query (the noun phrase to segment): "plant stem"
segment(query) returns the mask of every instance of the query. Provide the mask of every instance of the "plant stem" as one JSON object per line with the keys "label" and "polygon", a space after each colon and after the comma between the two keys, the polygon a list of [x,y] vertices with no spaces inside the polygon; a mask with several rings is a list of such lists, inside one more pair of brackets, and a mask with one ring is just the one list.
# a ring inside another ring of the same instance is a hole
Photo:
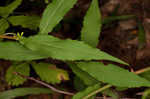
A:
{"label": "plant stem", "polygon": [[146,67],[148,68],[141,69],[135,72],[137,74],[141,74],[142,73],[150,70],[150,67]]}
{"label": "plant stem", "polygon": [[17,39],[17,37],[13,36],[12,38],[12,36],[0,35],[0,39],[1,38],[5,39],[3,38],[8,39],[18,40]]}
{"label": "plant stem", "polygon": [[95,91],[84,97],[83,98],[83,99],[87,99],[92,96],[108,88],[112,87],[112,85],[105,85],[105,86]]}
{"label": "plant stem", "polygon": [[73,93],[64,91],[57,89],[54,87],[46,83],[36,79],[32,77],[25,76],[17,72],[14,72],[15,75],[21,76],[21,77],[26,79],[31,80],[37,83],[49,88],[53,91],[59,93],[73,96],[75,94]]}

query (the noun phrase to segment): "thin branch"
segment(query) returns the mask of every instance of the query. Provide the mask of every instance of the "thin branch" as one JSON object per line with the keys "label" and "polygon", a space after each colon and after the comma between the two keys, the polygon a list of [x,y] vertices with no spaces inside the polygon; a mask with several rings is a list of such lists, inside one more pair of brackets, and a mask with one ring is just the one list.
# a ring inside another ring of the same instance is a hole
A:
{"label": "thin branch", "polygon": [[17,37],[13,36],[12,38],[12,36],[0,35],[0,39],[1,38],[5,39],[3,38],[8,39],[17,40]]}
{"label": "thin branch", "polygon": [[23,78],[33,81],[46,87],[51,89],[53,91],[59,93],[73,96],[75,94],[73,93],[64,91],[57,89],[54,87],[46,83],[36,79],[32,77],[25,76],[17,72],[14,72],[14,74],[15,74],[22,77]]}
{"label": "thin branch", "polygon": [[[64,91],[57,89],[54,87],[48,84],[36,79],[32,77],[25,76],[19,73],[15,72],[13,73],[15,74],[29,80],[31,80],[44,86],[51,89],[53,91],[59,93],[74,96],[72,95],[76,95],[73,93]],[[91,93],[83,98],[84,99],[86,99],[102,91],[104,91],[104,90],[112,87],[112,85],[109,85],[109,84]],[[147,68],[146,68],[139,70],[134,73],[138,74],[141,74],[142,73],[150,70],[150,67],[149,67]],[[121,98],[124,99],[135,99],[133,98]],[[101,97],[97,97],[94,99],[101,99]],[[112,98],[106,98],[109,99],[114,99]]]}
{"label": "thin branch", "polygon": [[146,67],[148,68],[141,69],[136,71],[135,73],[137,74],[141,74],[142,73],[150,70],[150,67]]}

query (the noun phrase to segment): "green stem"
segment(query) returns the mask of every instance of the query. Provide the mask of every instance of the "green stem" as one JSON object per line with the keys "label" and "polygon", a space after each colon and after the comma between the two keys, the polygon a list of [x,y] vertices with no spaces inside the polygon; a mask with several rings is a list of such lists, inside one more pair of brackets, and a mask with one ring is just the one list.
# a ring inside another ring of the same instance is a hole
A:
{"label": "green stem", "polygon": [[150,70],[150,67],[146,67],[148,68],[141,69],[135,72],[137,74],[141,74],[142,73]]}
{"label": "green stem", "polygon": [[84,97],[83,98],[83,99],[87,99],[92,96],[102,91],[111,87],[113,86],[111,85],[107,85],[103,87],[97,90],[96,90],[88,95]]}

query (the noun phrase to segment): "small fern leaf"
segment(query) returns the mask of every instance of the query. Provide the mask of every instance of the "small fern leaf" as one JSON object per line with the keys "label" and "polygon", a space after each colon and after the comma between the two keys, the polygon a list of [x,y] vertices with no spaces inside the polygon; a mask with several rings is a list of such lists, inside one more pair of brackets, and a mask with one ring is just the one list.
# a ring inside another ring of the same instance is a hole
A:
{"label": "small fern leaf", "polygon": [[13,13],[14,10],[21,4],[22,0],[14,0],[12,3],[4,7],[0,7],[0,16],[4,17],[5,18],[9,16],[9,14]]}
{"label": "small fern leaf", "polygon": [[54,27],[58,24],[63,17],[69,10],[70,9],[71,9],[76,2],[78,0],[53,0],[52,3],[49,4],[45,10],[43,14],[43,15],[40,25],[40,34],[48,34],[48,32],[51,32]]}
{"label": "small fern leaf", "polygon": [[38,27],[40,22],[40,17],[38,16],[27,16],[21,15],[19,16],[10,16],[8,19],[9,22],[14,26],[19,26],[19,25],[23,27],[23,28],[27,28],[35,30],[37,30]]}
{"label": "small fern leaf", "polygon": [[0,99],[12,99],[23,96],[30,95],[44,94],[48,94],[53,92],[49,89],[47,88],[35,88],[29,87],[31,88],[18,88],[9,90],[2,92],[0,92]]}
{"label": "small fern leaf", "polygon": [[98,0],[92,0],[90,7],[87,12],[84,18],[83,25],[81,33],[81,40],[85,41],[86,43],[92,45],[90,46],[96,47],[98,43],[99,39],[99,37],[101,29],[102,24],[100,11],[99,8],[98,4]]}
{"label": "small fern leaf", "polygon": [[106,67],[103,63],[93,62],[81,62],[77,63],[77,66],[81,69],[86,72],[90,75],[96,79],[105,83],[108,83],[115,86],[122,87],[129,87],[127,88],[133,87],[150,86],[150,82],[147,80],[139,76],[134,73],[128,71],[112,64],[110,64],[107,66]]}
{"label": "small fern leaf", "polygon": [[59,83],[63,80],[69,80],[69,76],[67,72],[65,70],[59,69],[55,66],[51,64],[44,63],[40,63],[36,64],[34,62],[32,65],[38,75],[40,76],[41,80],[45,81],[45,82],[54,84]]}
{"label": "small fern leaf", "polygon": [[112,56],[96,48],[94,48],[85,43],[80,41],[67,39],[68,40],[62,40],[52,36],[42,35],[35,35],[37,36],[32,36],[28,38],[23,40],[22,42],[23,42],[25,46],[33,51],[37,51],[43,54],[44,55],[46,55],[55,59],[66,60],[71,60],[69,61],[78,60],[93,60],[91,59],[98,60],[109,60],[117,62],[124,64],[128,64],[119,59]]}
{"label": "small fern leaf", "polygon": [[22,63],[24,64],[14,65],[10,66],[7,71],[6,76],[6,81],[7,81],[9,85],[16,86],[17,86],[24,83],[24,82],[27,80],[19,76],[14,74],[14,72],[17,72],[23,75],[28,76],[29,76],[30,69],[28,64],[26,63]]}
{"label": "small fern leaf", "polygon": [[[84,97],[96,90],[100,88],[101,88],[100,84],[96,84],[88,87],[83,91],[79,92],[75,95],[74,95],[72,99],[83,99],[83,97]],[[94,99],[94,96],[93,96],[89,98],[86,99]]]}

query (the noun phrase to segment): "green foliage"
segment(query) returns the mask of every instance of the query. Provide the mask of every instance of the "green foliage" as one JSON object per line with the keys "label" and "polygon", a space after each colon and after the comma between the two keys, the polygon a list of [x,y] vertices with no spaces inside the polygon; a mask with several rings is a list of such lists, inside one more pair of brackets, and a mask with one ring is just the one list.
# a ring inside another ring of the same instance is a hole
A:
{"label": "green foliage", "polygon": [[144,28],[142,24],[142,23],[139,22],[138,25],[139,30],[138,33],[138,41],[139,47],[138,45],[139,49],[143,48],[146,43],[146,37]]}
{"label": "green foliage", "polygon": [[22,96],[30,95],[43,94],[47,94],[52,93],[50,89],[46,88],[35,88],[29,87],[31,88],[18,88],[10,90],[4,92],[0,92],[0,99],[11,99]]}
{"label": "green foliage", "polygon": [[86,86],[82,80],[77,76],[75,76],[73,80],[73,84],[75,89],[78,91],[80,91],[86,88]]}
{"label": "green foliage", "polygon": [[149,99],[150,95],[150,89],[146,89],[148,90],[145,90],[143,96],[142,94],[142,99]]}
{"label": "green foliage", "polygon": [[0,34],[3,34],[6,30],[7,28],[8,30],[9,25],[7,21],[8,20],[6,20],[2,18],[1,20],[0,18]]}
{"label": "green foliage", "polygon": [[17,16],[10,16],[8,19],[8,20],[13,26],[17,26],[20,25],[24,28],[29,28],[30,29],[37,30],[38,27],[40,22],[40,17],[38,16],[28,16],[21,15]]}
{"label": "green foliage", "polygon": [[99,10],[98,1],[99,0],[92,0],[92,1],[91,5],[86,14],[84,18],[83,25],[81,33],[81,40],[82,40],[94,47],[96,47],[98,43],[99,39],[99,35],[101,30],[101,23],[102,25],[101,19],[101,15]]}
{"label": "green foliage", "polygon": [[52,36],[42,35],[36,35],[23,40],[21,41],[23,42],[25,46],[34,51],[37,51],[45,55],[48,55],[50,57],[62,60],[72,60],[70,61],[77,60],[93,60],[91,59],[100,60],[109,60],[117,62],[124,64],[128,64],[119,59],[112,56],[104,52],[99,50],[99,49],[94,48],[80,41],[72,40],[68,39],[66,40],[62,40]]}
{"label": "green foliage", "polygon": [[102,22],[102,24],[108,24],[114,21],[119,20],[124,20],[132,18],[136,18],[135,17],[134,15],[122,15],[120,16],[112,16],[105,18]]}
{"label": "green foliage", "polygon": [[22,61],[27,60],[32,60],[45,58],[48,56],[43,56],[45,55],[39,53],[39,52],[32,51],[27,48],[26,48],[20,44],[15,42],[0,42],[0,48],[1,46],[0,51],[1,52],[0,57],[1,59],[12,60]]}
{"label": "green foliage", "polygon": [[[101,87],[100,84],[96,84],[88,87],[83,91],[79,92],[75,95],[74,95],[72,99],[85,99],[83,97],[87,96],[87,95],[96,90],[100,88]],[[94,99],[93,95],[92,97],[86,99]]]}
{"label": "green foliage", "polygon": [[93,85],[97,83],[101,83],[100,82],[91,76],[86,72],[82,70],[78,67],[77,66],[75,63],[68,62],[69,67],[71,68],[74,73],[75,75],[76,73],[76,76],[80,78],[84,83],[85,85],[89,86]]}
{"label": "green foliage", "polygon": [[49,2],[49,0],[45,0],[45,3],[48,4]]}
{"label": "green foliage", "polygon": [[[39,34],[35,36],[31,36],[27,38],[23,38],[20,34],[18,37],[20,39],[14,39],[20,41],[18,42],[10,41],[6,41],[0,42],[0,59],[20,61],[29,61],[48,58],[51,57],[51,58],[61,60],[66,62],[72,70],[76,77],[78,77],[78,80],[81,80],[83,87],[88,86],[86,89],[76,94],[72,99],[78,99],[85,98],[85,99],[96,94],[96,93],[101,92],[106,89],[114,85],[114,86],[123,88],[140,87],[144,86],[149,87],[150,83],[148,76],[148,74],[144,74],[140,77],[133,73],[114,65],[110,64],[107,66],[101,63],[95,62],[87,62],[85,61],[98,60],[107,60],[123,64],[128,65],[127,63],[100,50],[93,47],[96,47],[99,41],[98,40],[101,30],[102,24],[107,24],[115,20],[119,20],[131,18],[133,17],[133,15],[121,16],[113,16],[108,18],[103,21],[101,19],[101,15],[98,4],[98,0],[92,0],[91,4],[84,18],[83,25],[81,32],[81,38],[83,41],[72,40],[68,39],[64,40],[48,35],[47,34],[52,31],[57,24],[62,20],[64,16],[73,6],[78,0],[52,0],[52,3],[48,4],[47,8],[45,9],[41,20],[39,16],[23,16],[25,15],[9,16],[17,7],[21,4],[22,0],[15,0],[12,3],[4,7],[0,7],[0,16],[2,17],[0,20],[0,33],[4,33],[8,27],[10,22],[14,26],[22,26],[23,28],[27,28],[35,30],[40,29]],[[54,84],[59,83],[63,80],[69,80],[69,76],[67,71],[58,68],[54,65],[46,63],[37,63],[33,62],[32,66],[35,71],[40,78],[45,82]],[[6,79],[8,84],[17,86],[24,83],[27,80],[12,73],[17,71],[23,75],[29,76],[30,69],[27,63],[21,64],[15,64],[9,67],[6,74]],[[0,99],[11,99],[16,97],[21,96],[32,94],[47,93],[51,93],[51,91],[47,89],[31,88],[23,88],[21,89],[16,89],[0,93]],[[106,94],[112,96],[116,98],[117,96],[113,94],[110,90],[107,90]],[[107,85],[101,88],[100,89],[102,83],[108,83],[111,85]],[[140,33],[143,33],[143,27],[139,27]],[[77,61],[79,60],[85,62],[78,62],[74,63],[71,61]],[[46,4],[50,0],[45,0]],[[81,83],[76,81],[76,85]],[[100,88],[99,92],[97,90]],[[147,78],[147,80],[143,78]]]}
{"label": "green foliage", "polygon": [[143,78],[142,78],[135,74],[119,67],[112,64],[110,64],[107,66],[104,65],[104,64],[96,62],[86,62],[88,63],[82,62],[77,63],[78,67],[84,71],[88,72],[92,77],[96,78],[96,79],[105,83],[108,83],[115,86],[124,87],[135,87],[148,86],[148,87],[150,86],[150,82],[147,80]]}
{"label": "green foliage", "polygon": [[17,7],[21,4],[22,0],[16,0],[14,1],[10,4],[4,7],[0,7],[0,16],[4,17],[5,18],[9,16]]}
{"label": "green foliage", "polygon": [[111,89],[107,89],[102,92],[102,93],[107,96],[109,96],[115,99],[120,99],[118,93],[114,91],[111,90]]}
{"label": "green foliage", "polygon": [[150,70],[145,72],[144,72],[140,74],[140,76],[150,81]]}
{"label": "green foliage", "polygon": [[36,63],[32,64],[32,65],[36,72],[40,77],[42,80],[48,83],[52,83],[53,84],[59,83],[63,80],[69,80],[69,77],[67,72],[63,70],[56,67],[55,65],[46,63],[41,63],[35,64]]}
{"label": "green foliage", "polygon": [[74,4],[75,4],[77,0],[53,0],[52,3],[50,3],[44,11],[42,19],[40,25],[40,32],[38,33],[43,34],[48,34],[48,32],[51,32],[54,27],[60,22],[64,15],[68,12],[70,8],[72,8]]}
{"label": "green foliage", "polygon": [[30,68],[29,69],[29,64],[25,63],[21,64],[16,64],[9,67],[6,74],[6,81],[7,81],[9,85],[17,86],[24,83],[24,82],[27,80],[19,76],[14,74],[14,72],[17,72],[23,74],[21,75],[29,76]]}

